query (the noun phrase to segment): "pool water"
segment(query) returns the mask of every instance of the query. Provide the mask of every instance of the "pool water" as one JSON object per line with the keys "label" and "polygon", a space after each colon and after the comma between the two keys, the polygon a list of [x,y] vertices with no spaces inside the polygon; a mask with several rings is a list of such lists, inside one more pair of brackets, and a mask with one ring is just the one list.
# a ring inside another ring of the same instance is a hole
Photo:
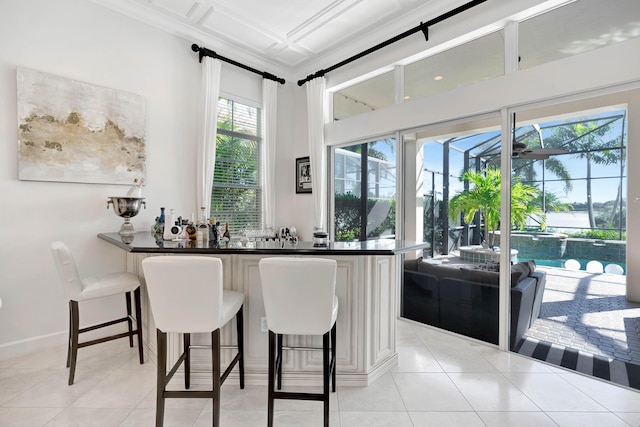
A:
{"label": "pool water", "polygon": [[[536,264],[540,266],[557,267],[564,268],[564,263],[569,259],[535,259]],[[624,272],[623,274],[626,274],[626,263],[615,263],[604,261],[597,260],[605,267],[609,264],[618,264],[623,268]],[[580,270],[586,270],[587,263],[592,260],[584,259],[574,259],[580,263]]]}

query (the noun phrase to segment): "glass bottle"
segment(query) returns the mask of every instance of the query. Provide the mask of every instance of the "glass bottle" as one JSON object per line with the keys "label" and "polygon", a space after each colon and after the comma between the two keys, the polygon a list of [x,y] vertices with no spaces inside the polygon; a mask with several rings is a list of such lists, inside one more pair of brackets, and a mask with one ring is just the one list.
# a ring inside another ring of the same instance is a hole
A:
{"label": "glass bottle", "polygon": [[142,187],[144,180],[142,177],[139,181],[136,177],[133,184],[128,191],[126,197],[136,198],[140,198],[142,195]]}
{"label": "glass bottle", "polygon": [[225,225],[225,230],[223,234],[223,241],[224,239],[227,243],[228,242],[232,239],[231,238],[229,230],[229,224],[227,221]]}
{"label": "glass bottle", "polygon": [[205,210],[205,207],[201,207],[201,212],[200,219],[197,225],[197,232],[196,236],[199,243],[208,244],[209,238],[209,232],[208,223]]}
{"label": "glass bottle", "polygon": [[218,244],[219,240],[219,233],[217,225],[215,218],[211,217],[209,221],[209,241],[215,243],[213,244]]}
{"label": "glass bottle", "polygon": [[161,235],[164,233],[165,219],[165,207],[161,207],[161,213],[158,220],[158,234],[162,234]]}
{"label": "glass bottle", "polygon": [[195,222],[195,214],[193,213],[192,212],[190,221],[188,222],[186,230],[190,240],[196,240],[197,236]]}

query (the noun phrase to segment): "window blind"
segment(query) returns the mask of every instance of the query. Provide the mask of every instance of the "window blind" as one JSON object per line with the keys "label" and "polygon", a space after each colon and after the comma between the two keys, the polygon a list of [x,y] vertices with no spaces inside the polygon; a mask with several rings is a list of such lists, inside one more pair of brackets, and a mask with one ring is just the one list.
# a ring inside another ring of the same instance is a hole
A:
{"label": "window blind", "polygon": [[211,214],[224,227],[225,223],[229,222],[229,230],[232,235],[239,235],[245,230],[262,228],[262,206],[261,169],[261,140],[260,109],[250,106],[241,104],[231,100],[220,98],[218,105],[218,115],[215,168],[213,181]]}

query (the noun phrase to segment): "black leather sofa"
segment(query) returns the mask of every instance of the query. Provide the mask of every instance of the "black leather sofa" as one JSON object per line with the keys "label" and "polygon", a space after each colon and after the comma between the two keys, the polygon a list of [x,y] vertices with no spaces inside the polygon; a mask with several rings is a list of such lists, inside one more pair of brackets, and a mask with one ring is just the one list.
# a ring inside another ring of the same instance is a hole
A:
{"label": "black leather sofa", "polygon": [[[438,265],[426,260],[405,260],[404,266],[401,315],[406,318],[495,344],[498,344],[498,335],[499,273],[480,269],[472,264],[466,265]],[[514,350],[535,319],[539,317],[546,277],[546,273],[536,269],[535,262],[529,261],[511,265],[511,289],[510,348]]]}

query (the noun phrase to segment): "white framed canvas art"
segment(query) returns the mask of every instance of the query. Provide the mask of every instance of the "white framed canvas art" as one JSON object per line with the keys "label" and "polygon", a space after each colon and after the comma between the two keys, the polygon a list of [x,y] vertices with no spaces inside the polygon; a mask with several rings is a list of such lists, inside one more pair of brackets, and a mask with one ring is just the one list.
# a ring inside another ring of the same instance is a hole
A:
{"label": "white framed canvas art", "polygon": [[18,179],[25,180],[117,184],[131,184],[135,178],[146,178],[145,131],[145,99],[141,96],[20,67],[17,67],[18,145]]}

